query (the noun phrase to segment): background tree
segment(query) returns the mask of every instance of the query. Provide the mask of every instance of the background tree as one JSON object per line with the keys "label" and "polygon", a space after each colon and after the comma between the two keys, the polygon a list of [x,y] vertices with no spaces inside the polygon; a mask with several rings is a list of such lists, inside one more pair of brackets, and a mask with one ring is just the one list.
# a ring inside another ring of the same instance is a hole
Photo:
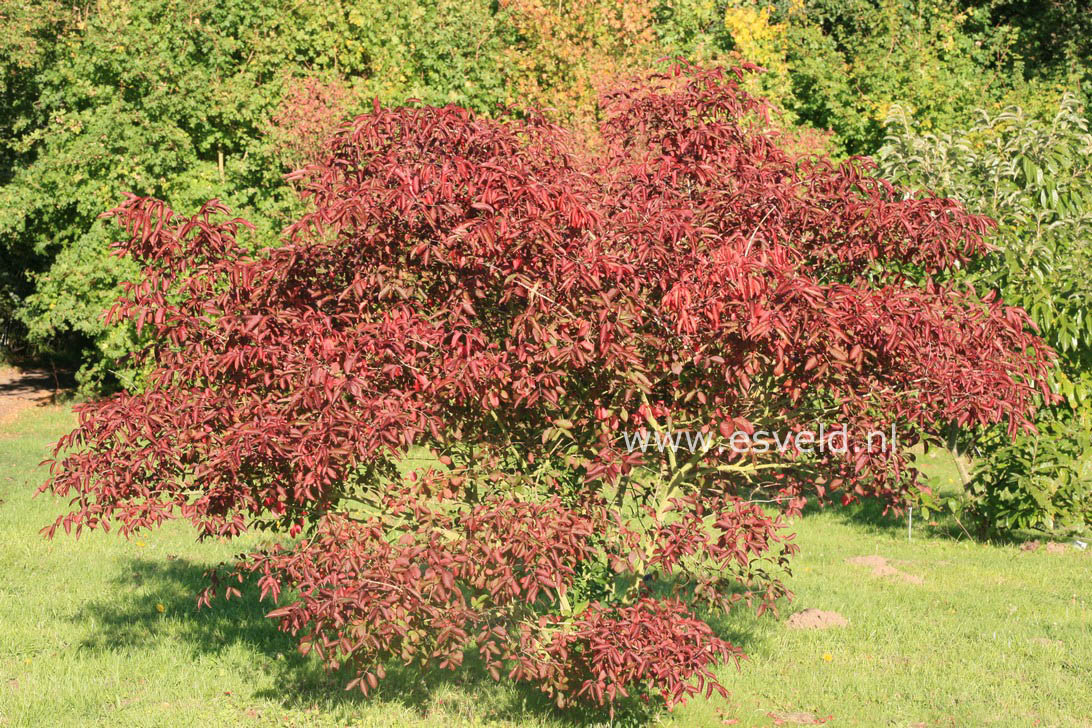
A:
{"label": "background tree", "polygon": [[1050,382],[1063,401],[1039,413],[1038,432],[1012,440],[994,435],[976,444],[983,454],[968,493],[971,511],[985,532],[1030,528],[1086,530],[1092,522],[1092,340],[1092,322],[1088,315],[1092,292],[1088,271],[1092,268],[1092,139],[1078,99],[1067,95],[1052,120],[1041,122],[1014,108],[995,114],[983,112],[978,123],[966,130],[937,135],[921,131],[897,109],[890,122],[887,143],[879,155],[883,173],[910,186],[954,198],[999,222],[989,239],[999,250],[958,271],[958,277],[980,287],[996,288],[1010,302],[1028,310],[1044,338],[1061,356]]}
{"label": "background tree", "polygon": [[[13,150],[0,180],[0,240],[9,292],[30,343],[73,365],[84,364],[80,379],[87,391],[117,385],[118,361],[135,346],[131,330],[103,326],[101,315],[135,269],[108,256],[110,237],[98,216],[127,191],[167,198],[180,207],[193,207],[214,196],[244,212],[269,240],[297,212],[296,193],[282,178],[299,160],[284,156],[267,132],[284,99],[292,96],[293,78],[310,77],[348,87],[353,98],[400,101],[412,95],[433,103],[457,102],[487,110],[505,97],[498,64],[477,62],[479,54],[490,54],[496,41],[489,4],[457,2],[316,4],[147,0],[133,3],[105,3],[59,15],[63,6],[9,1],[3,7],[40,46],[5,45],[5,68],[18,67],[6,148]],[[479,45],[467,45],[470,30],[487,34]]]}

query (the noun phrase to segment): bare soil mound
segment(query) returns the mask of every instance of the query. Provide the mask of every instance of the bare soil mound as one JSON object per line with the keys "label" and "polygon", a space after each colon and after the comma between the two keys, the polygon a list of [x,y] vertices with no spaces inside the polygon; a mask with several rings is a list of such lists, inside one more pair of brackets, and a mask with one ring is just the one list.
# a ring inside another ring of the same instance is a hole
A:
{"label": "bare soil mound", "polygon": [[832,611],[825,611],[813,608],[809,608],[791,615],[785,625],[790,629],[825,629],[835,627],[843,627],[848,625],[848,620],[839,613]]}
{"label": "bare soil mound", "polygon": [[847,562],[854,565],[869,568],[874,576],[883,577],[894,577],[911,584],[920,585],[925,583],[922,577],[904,572],[892,567],[884,557],[877,555],[851,557]]}

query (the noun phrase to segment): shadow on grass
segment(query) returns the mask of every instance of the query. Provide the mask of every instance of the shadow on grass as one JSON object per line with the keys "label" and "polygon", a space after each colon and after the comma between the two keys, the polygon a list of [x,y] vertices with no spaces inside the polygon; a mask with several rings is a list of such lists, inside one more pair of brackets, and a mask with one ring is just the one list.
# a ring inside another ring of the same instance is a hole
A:
{"label": "shadow on grass", "polygon": [[[208,583],[205,566],[180,558],[161,561],[143,558],[131,558],[124,562],[120,575],[113,579],[114,595],[109,599],[88,603],[76,616],[77,620],[93,619],[98,629],[82,646],[94,649],[137,650],[145,648],[150,638],[168,634],[178,637],[197,654],[215,654],[237,645],[243,645],[273,656],[292,646],[288,637],[278,631],[275,624],[263,616],[272,608],[247,594],[241,599],[215,601],[213,608],[197,609],[196,596]],[[145,592],[139,595],[129,590],[141,586]],[[156,605],[163,605],[162,615]]]}
{"label": "shadow on grass", "polygon": [[809,498],[801,514],[805,518],[828,512],[844,523],[860,526],[873,533],[881,533],[885,535],[894,535],[901,531],[905,535],[907,527],[907,513],[897,514],[890,510],[885,513],[885,504],[876,498],[865,498],[844,506],[838,503],[822,505],[814,498]]}
{"label": "shadow on grass", "polygon": [[802,517],[808,517],[828,511],[843,523],[861,527],[870,533],[896,537],[929,538],[948,539],[957,541],[966,540],[998,546],[1017,546],[1031,541],[1048,540],[1053,536],[1048,533],[1024,529],[1004,532],[984,533],[972,523],[962,522],[951,512],[933,512],[926,519],[917,508],[912,515],[905,507],[900,514],[885,508],[883,502],[874,498],[865,498],[845,506],[834,504],[821,506],[811,497],[803,510]]}
{"label": "shadow on grass", "polygon": [[[463,667],[457,671],[427,670],[396,664],[386,664],[387,676],[369,697],[343,688],[353,677],[350,667],[328,673],[316,658],[299,656],[293,636],[282,632],[266,615],[272,603],[259,601],[256,588],[244,589],[242,598],[215,601],[211,608],[197,609],[195,595],[207,585],[205,566],[180,558],[163,562],[135,557],[126,563],[121,576],[114,580],[115,596],[88,604],[73,618],[78,621],[93,620],[97,630],[82,646],[94,650],[139,651],[158,640],[177,640],[195,655],[215,655],[240,646],[259,656],[254,667],[271,676],[275,687],[256,693],[257,697],[278,701],[287,709],[305,710],[317,706],[345,706],[362,711],[371,699],[397,703],[424,717],[447,701],[465,705],[469,718],[584,726],[593,725],[636,726],[650,722],[657,712],[635,698],[618,703],[612,720],[607,711],[576,706],[560,711],[549,698],[529,684],[493,681],[475,654],[469,650]],[[746,646],[761,622],[771,618],[756,618],[753,611],[741,606],[727,616],[707,617],[717,634],[737,645]],[[141,586],[140,596],[129,590]]]}

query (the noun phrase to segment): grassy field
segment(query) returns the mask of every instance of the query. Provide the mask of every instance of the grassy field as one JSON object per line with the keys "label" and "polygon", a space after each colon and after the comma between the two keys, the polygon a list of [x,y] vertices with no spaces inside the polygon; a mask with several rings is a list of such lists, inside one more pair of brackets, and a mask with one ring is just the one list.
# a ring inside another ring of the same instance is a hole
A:
{"label": "grassy field", "polygon": [[[494,683],[481,676],[394,674],[369,701],[345,692],[314,661],[298,657],[292,641],[261,616],[269,608],[252,600],[196,612],[192,595],[203,585],[203,571],[246,547],[246,543],[199,544],[181,523],[130,541],[99,533],[47,542],[37,532],[65,507],[56,498],[30,496],[45,474],[38,466],[51,442],[74,423],[70,412],[56,407],[29,409],[0,433],[0,726],[347,726],[580,725],[580,719],[554,712],[533,691]],[[1092,594],[1089,590],[1092,550],[1023,551],[1016,545],[982,545],[951,537],[947,528],[916,525],[909,541],[905,519],[887,521],[870,508],[813,512],[795,522],[801,549],[790,585],[797,597],[777,618],[735,614],[723,624],[723,631],[751,655],[739,672],[728,666],[720,671],[731,698],[697,701],[651,720],[662,725],[694,726],[804,724],[822,721],[831,726],[1092,726]],[[787,629],[785,619],[808,607],[840,612],[849,626],[813,631]],[[848,561],[863,556],[884,557],[891,574]],[[945,473],[944,454],[937,454],[934,467]]]}

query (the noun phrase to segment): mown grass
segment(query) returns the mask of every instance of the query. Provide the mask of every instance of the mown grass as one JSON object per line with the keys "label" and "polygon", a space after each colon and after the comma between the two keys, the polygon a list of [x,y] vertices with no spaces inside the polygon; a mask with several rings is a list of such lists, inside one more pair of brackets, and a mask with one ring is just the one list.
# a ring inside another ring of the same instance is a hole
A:
{"label": "mown grass", "polygon": [[[197,612],[193,603],[205,570],[246,547],[247,543],[195,543],[191,532],[179,523],[129,542],[101,532],[46,541],[37,532],[65,508],[56,498],[30,496],[45,474],[38,466],[51,442],[74,423],[63,408],[37,408],[0,432],[0,726],[366,726],[581,725],[592,718],[557,713],[532,690],[491,682],[479,673],[426,675],[397,670],[370,700],[339,689],[340,675],[326,675],[314,660],[299,657],[292,641],[262,617],[267,607],[251,599]],[[980,544],[950,536],[948,525],[917,524],[909,541],[904,520],[885,519],[869,506],[812,512],[795,522],[801,549],[790,584],[797,597],[777,618],[735,614],[720,625],[724,634],[740,642],[750,655],[741,670],[721,669],[730,699],[696,700],[668,715],[617,717],[615,722],[691,726],[766,726],[808,713],[832,726],[1092,726],[1092,602],[1089,581],[1092,553],[1023,551],[1018,546]],[[819,631],[789,631],[784,618],[805,606],[839,611],[850,626]],[[902,572],[923,578],[920,585],[895,577],[876,577],[847,558],[879,554]],[[950,477],[939,453],[936,472]]]}

